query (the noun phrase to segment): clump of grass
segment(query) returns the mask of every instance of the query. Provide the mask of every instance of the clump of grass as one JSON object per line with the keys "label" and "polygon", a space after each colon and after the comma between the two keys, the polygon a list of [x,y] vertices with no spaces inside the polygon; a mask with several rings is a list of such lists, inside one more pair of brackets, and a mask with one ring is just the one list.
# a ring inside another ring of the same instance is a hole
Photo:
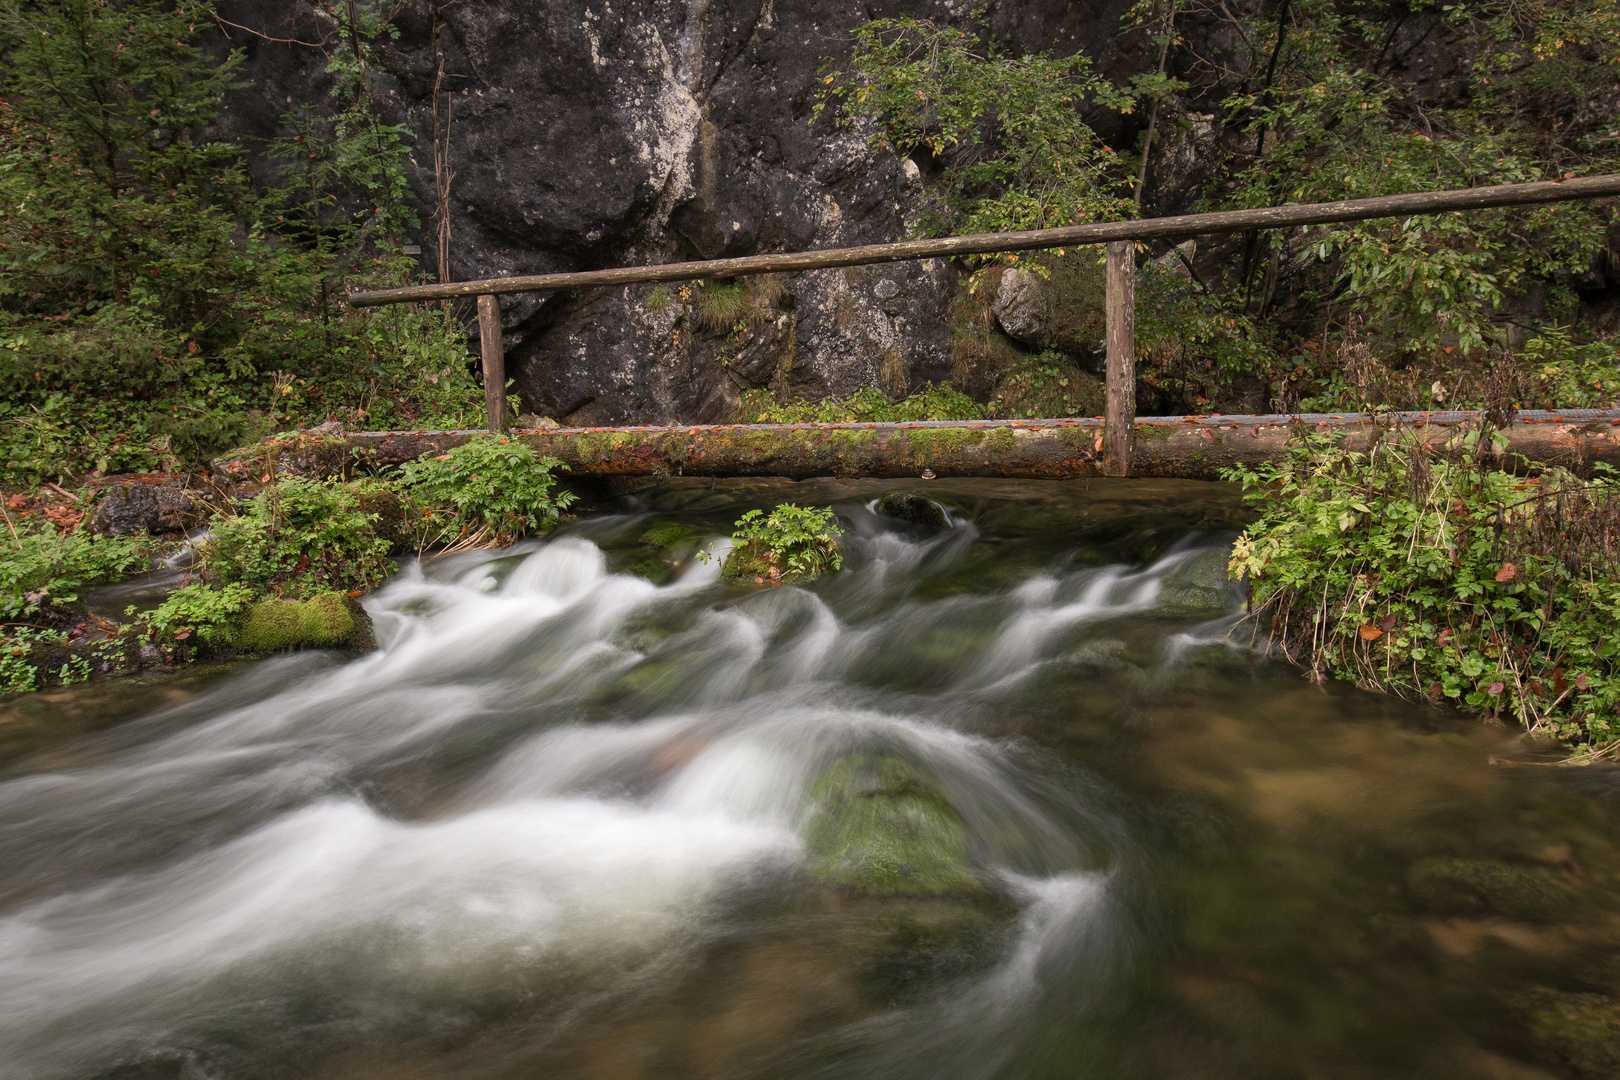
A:
{"label": "clump of grass", "polygon": [[701,287],[693,290],[693,322],[699,328],[716,332],[729,331],[739,327],[758,327],[769,321],[777,304],[787,291],[785,285],[777,275],[759,275],[732,281],[699,283]]}

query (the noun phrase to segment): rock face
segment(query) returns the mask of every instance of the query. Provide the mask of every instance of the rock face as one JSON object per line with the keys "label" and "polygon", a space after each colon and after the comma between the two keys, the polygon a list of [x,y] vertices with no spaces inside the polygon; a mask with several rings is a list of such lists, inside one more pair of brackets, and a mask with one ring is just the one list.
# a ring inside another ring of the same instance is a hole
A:
{"label": "rock face", "polygon": [[[881,242],[902,238],[918,219],[925,190],[918,165],[813,115],[824,59],[848,57],[851,29],[875,15],[910,15],[967,24],[970,5],[903,0],[880,9],[810,0],[631,0],[610,4],[595,0],[474,0],[458,4],[405,0],[391,22],[399,36],[380,38],[370,87],[386,122],[403,124],[416,135],[412,186],[422,220],[422,265],[432,267],[434,85],[441,117],[449,116],[451,276],[463,279]],[[958,271],[938,262],[804,273],[738,324],[706,325],[694,291],[647,287],[503,298],[507,368],[529,410],[571,423],[727,421],[733,418],[741,392],[766,386],[785,396],[843,395],[868,385],[899,393],[951,377],[949,307]],[[222,45],[244,49],[249,88],[229,96],[225,126],[249,141],[277,134],[281,116],[297,102],[320,102],[331,84],[319,44],[337,29],[325,6],[220,0]],[[1125,77],[1153,61],[1122,53],[1118,29],[1126,0],[1079,5],[1048,0],[988,5],[997,45],[1010,52],[1085,50],[1104,73]],[[1135,127],[1102,131],[1122,147],[1135,137]],[[260,160],[255,176],[268,182],[273,167]]]}

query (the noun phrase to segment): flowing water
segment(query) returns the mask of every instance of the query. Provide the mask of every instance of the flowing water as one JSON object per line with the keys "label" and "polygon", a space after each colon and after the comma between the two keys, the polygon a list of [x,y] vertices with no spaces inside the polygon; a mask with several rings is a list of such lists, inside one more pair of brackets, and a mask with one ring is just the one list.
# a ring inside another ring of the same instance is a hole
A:
{"label": "flowing water", "polygon": [[[407,567],[367,603],[381,648],[364,657],[301,653],[193,676],[190,684],[100,683],[11,702],[0,717],[0,906],[0,1077],[26,1079],[823,1077],[1308,1078],[1609,1076],[1620,1072],[1620,876],[1612,773],[1555,768],[1511,732],[1345,688],[1318,688],[1251,648],[1241,600],[1217,576],[1240,514],[1227,487],[1186,483],[937,482],[926,490],[950,512],[936,529],[873,513],[894,482],[682,483],[606,505],[543,541]],[[957,823],[969,892],[863,889],[819,871],[812,823],[840,762],[894,762]],[[806,588],[726,584],[703,558],[741,509],[786,499],[837,505],[846,528],[847,569]]]}

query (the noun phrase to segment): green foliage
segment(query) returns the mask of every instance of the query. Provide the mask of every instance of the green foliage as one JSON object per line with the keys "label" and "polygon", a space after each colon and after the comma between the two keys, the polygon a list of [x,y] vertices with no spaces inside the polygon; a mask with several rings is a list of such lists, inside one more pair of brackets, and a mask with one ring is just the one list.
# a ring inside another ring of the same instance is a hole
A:
{"label": "green foliage", "polygon": [[260,193],[247,181],[242,146],[206,139],[224,91],[240,85],[238,56],[218,62],[196,44],[200,28],[211,23],[208,3],[78,0],[47,4],[0,0],[0,242],[0,445],[5,480],[194,463],[279,425],[308,426],[336,415],[357,426],[372,418],[401,426],[459,426],[476,417],[481,396],[468,369],[465,335],[449,310],[419,306],[343,312],[335,298],[354,279],[382,285],[407,283],[416,265],[399,254],[401,234],[415,224],[408,200],[405,129],[380,124],[368,94],[374,40],[392,33],[389,8],[369,0],[340,5],[327,64],[335,95],[325,108],[300,108],[284,119],[288,134],[266,148],[281,165],[281,185]]}
{"label": "green foliage", "polygon": [[37,530],[7,534],[0,542],[0,617],[9,620],[27,619],[77,600],[77,589],[91,582],[113,581],[150,566],[149,544],[143,539],[128,537],[95,537],[82,532],[62,533],[49,524]]}
{"label": "green foliage", "polygon": [[1577,345],[1566,328],[1553,326],[1545,328],[1519,350],[1519,358],[1526,364],[1548,407],[1571,408],[1609,408],[1620,406],[1620,347],[1611,342],[1592,342]]}
{"label": "green foliage", "polygon": [[1123,196],[1127,177],[1117,157],[1083,119],[1094,106],[1129,113],[1136,99],[1093,72],[1085,53],[1060,58],[1044,54],[1013,57],[997,51],[985,32],[977,36],[920,19],[877,19],[858,28],[849,72],[831,70],[823,77],[827,93],[815,112],[835,100],[849,117],[878,121],[870,140],[874,147],[890,143],[902,154],[923,154],[943,162],[945,205],[930,224],[936,231],[981,232],[1048,227],[1134,216],[1131,201]]}
{"label": "green foliage", "polygon": [[363,508],[361,491],[355,486],[284,477],[253,498],[245,514],[214,518],[208,538],[200,546],[204,561],[204,581],[213,586],[243,584],[257,591],[297,599],[329,590],[358,591],[377,587],[392,569],[387,557],[393,545],[375,529],[377,515]]}
{"label": "green foliage", "polygon": [[1002,377],[984,411],[986,417],[1015,419],[1041,417],[1093,416],[1102,414],[1106,403],[1104,386],[1098,377],[1083,371],[1072,361],[1051,349],[1019,361]]}
{"label": "green foliage", "polygon": [[[773,306],[786,290],[781,281],[776,275],[757,275],[730,282],[694,282],[691,292],[694,324],[700,328],[713,331],[729,331],[763,325],[771,316]],[[654,301],[649,296],[649,306]]]}
{"label": "green foliage", "polygon": [[[1279,464],[1229,472],[1263,514],[1235,545],[1230,570],[1249,581],[1254,602],[1269,609],[1285,649],[1325,673],[1374,687],[1516,717],[1531,730],[1569,741],[1605,743],[1620,737],[1620,641],[1613,632],[1620,617],[1620,478],[1610,469],[1591,482],[1550,467],[1531,479],[1436,455],[1419,441],[1388,437],[1366,453],[1346,450],[1324,437],[1312,437]],[[1454,454],[1477,454],[1491,444],[1476,431],[1459,437]]]}
{"label": "green foliage", "polygon": [[126,613],[135,616],[161,642],[203,642],[217,645],[230,643],[234,637],[238,617],[253,601],[253,590],[245,584],[233,583],[215,587],[199,582],[194,582],[171,592],[156,609],[138,613],[132,605]]}
{"label": "green foliage", "polygon": [[401,469],[402,483],[423,503],[434,508],[435,539],[448,540],[472,534],[507,541],[548,528],[577,498],[572,492],[554,490],[557,482],[550,472],[561,464],[554,458],[538,457],[532,448],[518,440],[480,434],[439,457],[408,462]]}
{"label": "green foliage", "polygon": [[758,510],[747,511],[737,522],[732,538],[734,549],[724,567],[727,576],[758,576],[773,581],[811,580],[842,568],[843,556],[833,513],[830,509],[808,508],[790,504],[780,504],[767,517]]}
{"label": "green foliage", "polygon": [[[1612,136],[1599,121],[1584,119],[1562,129],[1550,143],[1531,123],[1553,81],[1566,91],[1612,85],[1612,72],[1589,51],[1572,49],[1571,33],[1612,54],[1620,40],[1607,0],[1446,8],[1459,50],[1476,55],[1468,91],[1436,107],[1382,67],[1388,54],[1367,48],[1391,33],[1362,9],[1309,0],[1293,4],[1281,24],[1248,19],[1243,30],[1256,40],[1275,39],[1276,53],[1268,80],[1227,97],[1227,124],[1250,133],[1254,152],[1232,163],[1232,205],[1259,206],[1536,180],[1576,171],[1613,171]],[[1395,349],[1480,348],[1497,339],[1490,320],[1507,298],[1536,282],[1584,271],[1613,210],[1575,203],[1541,207],[1520,207],[1334,226],[1325,231],[1270,232],[1245,255],[1239,286],[1250,309],[1264,308],[1283,278],[1309,287],[1313,258],[1328,267],[1337,279],[1320,293],[1365,318]]]}
{"label": "green foliage", "polygon": [[763,391],[752,399],[746,397],[738,422],[781,424],[808,423],[891,422],[982,419],[985,413],[966,395],[955,390],[947,383],[938,387],[930,386],[899,401],[892,401],[875,387],[864,388],[845,398],[783,404],[772,403]]}

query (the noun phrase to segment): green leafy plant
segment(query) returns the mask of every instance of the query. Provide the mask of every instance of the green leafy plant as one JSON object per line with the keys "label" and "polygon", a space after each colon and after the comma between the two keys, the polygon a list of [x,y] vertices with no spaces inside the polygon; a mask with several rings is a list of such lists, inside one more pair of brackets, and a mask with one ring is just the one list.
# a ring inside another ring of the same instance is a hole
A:
{"label": "green leafy plant", "polygon": [[1017,361],[998,383],[995,392],[985,408],[986,416],[1001,418],[1063,417],[1101,415],[1106,405],[1102,381],[1096,376],[1083,371],[1072,361],[1054,351],[1049,350]]}
{"label": "green leafy plant", "polygon": [[0,617],[9,620],[24,620],[49,615],[77,599],[77,589],[91,582],[113,581],[150,566],[150,544],[145,539],[126,537],[97,537],[80,532],[64,533],[49,524],[34,530],[0,535]]}
{"label": "green leafy plant", "polygon": [[243,585],[278,596],[297,599],[332,589],[354,592],[376,587],[392,569],[387,557],[393,545],[376,527],[378,515],[366,509],[357,486],[285,477],[255,495],[244,514],[216,517],[211,524],[209,537],[201,545],[204,583],[214,586]]}
{"label": "green leafy plant", "polygon": [[241,582],[215,587],[199,582],[193,582],[174,591],[155,609],[138,613],[132,605],[126,614],[135,615],[151,634],[166,645],[170,642],[228,644],[234,636],[238,617],[254,602],[254,590]]}
{"label": "green leafy plant", "polygon": [[400,470],[401,483],[427,508],[430,541],[507,542],[549,527],[577,498],[572,492],[556,490],[556,480],[550,473],[561,465],[555,458],[537,456],[532,448],[516,439],[480,434],[440,456],[406,463]]}
{"label": "green leafy plant", "polygon": [[794,504],[780,504],[767,516],[759,510],[749,511],[737,520],[732,540],[734,546],[723,567],[725,576],[775,582],[807,581],[842,568],[843,556],[833,513],[830,509],[800,507]]}
{"label": "green leafy plant", "polygon": [[1045,227],[1134,216],[1126,172],[1116,153],[1099,138],[1084,118],[1095,107],[1130,113],[1137,98],[1093,72],[1086,54],[1010,56],[996,49],[985,32],[972,34],[923,19],[878,19],[857,28],[848,71],[824,69],[825,96],[814,112],[835,101],[849,117],[878,121],[869,141],[876,147],[887,144],[907,155],[921,155],[944,164],[944,204],[928,224],[935,231],[985,232]]}
{"label": "green leafy plant", "polygon": [[1620,476],[1605,468],[1591,481],[1551,467],[1525,478],[1475,462],[1492,444],[1491,435],[1474,429],[1441,454],[1416,439],[1389,435],[1366,452],[1348,450],[1325,437],[1308,437],[1277,464],[1228,472],[1262,514],[1234,546],[1229,569],[1249,582],[1254,604],[1270,613],[1275,638],[1287,653],[1316,671],[1404,695],[1456,703],[1471,710],[1514,716],[1533,732],[1573,742],[1607,744],[1620,737],[1620,642],[1613,631],[1620,614]]}

